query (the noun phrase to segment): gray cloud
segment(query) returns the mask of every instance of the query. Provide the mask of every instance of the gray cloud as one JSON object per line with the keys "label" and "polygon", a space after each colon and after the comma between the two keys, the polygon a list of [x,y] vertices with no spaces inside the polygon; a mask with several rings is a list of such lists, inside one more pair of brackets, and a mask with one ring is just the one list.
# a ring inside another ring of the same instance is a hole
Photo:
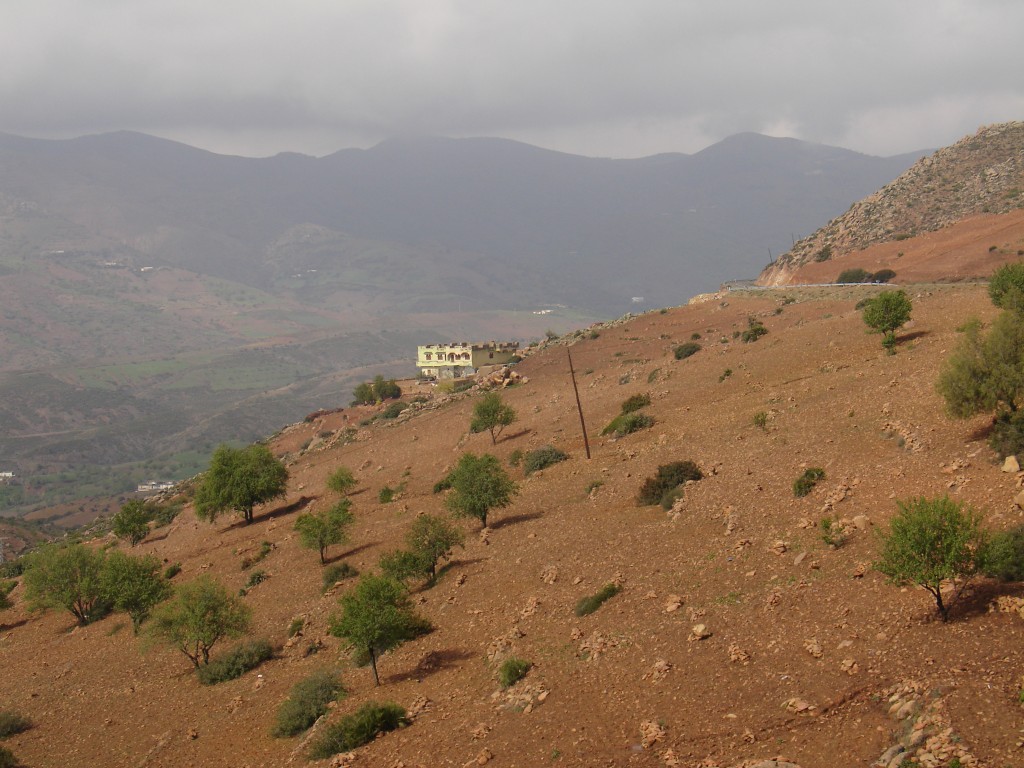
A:
{"label": "gray cloud", "polygon": [[737,131],[760,131],[887,154],[946,144],[984,124],[1024,117],[1024,90],[1016,38],[1024,25],[1024,4],[1011,0],[865,0],[837,4],[818,0],[726,0],[713,4],[690,0],[299,0],[287,4],[262,0],[37,0],[31,3],[6,3],[0,35],[0,130],[33,136],[62,137],[124,128],[145,131],[221,152],[260,155],[290,150],[320,155],[347,146],[366,146],[389,136],[412,133],[504,136],[580,154],[631,157],[666,151],[693,151]]}

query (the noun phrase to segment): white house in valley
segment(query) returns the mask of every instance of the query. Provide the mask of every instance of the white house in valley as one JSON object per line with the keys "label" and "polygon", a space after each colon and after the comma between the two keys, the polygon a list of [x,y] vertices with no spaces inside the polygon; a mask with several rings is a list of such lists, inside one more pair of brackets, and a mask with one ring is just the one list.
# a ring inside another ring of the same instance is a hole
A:
{"label": "white house in valley", "polygon": [[430,344],[417,346],[417,368],[421,375],[434,378],[455,378],[474,374],[482,367],[507,364],[519,351],[519,342],[499,342],[491,341],[483,343],[453,342],[441,344]]}

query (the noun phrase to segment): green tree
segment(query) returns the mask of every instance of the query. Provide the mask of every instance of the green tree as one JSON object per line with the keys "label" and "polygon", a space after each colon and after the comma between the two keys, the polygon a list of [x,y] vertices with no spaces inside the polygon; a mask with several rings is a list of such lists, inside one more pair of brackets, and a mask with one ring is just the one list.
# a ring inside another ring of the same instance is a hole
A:
{"label": "green tree", "polygon": [[285,495],[288,476],[288,472],[282,462],[275,458],[268,447],[259,443],[237,450],[227,445],[220,445],[213,454],[210,466],[204,476],[195,496],[195,506],[197,517],[214,522],[220,513],[228,509],[240,512],[247,524],[252,522],[254,506]]}
{"label": "green tree", "polygon": [[866,303],[863,312],[864,322],[872,329],[883,334],[883,345],[890,353],[894,353],[895,345],[895,331],[910,320],[912,307],[911,301],[902,290],[882,292]]}
{"label": "green tree", "polygon": [[446,499],[446,504],[453,513],[462,517],[471,517],[480,520],[482,526],[486,528],[488,512],[492,509],[506,507],[518,491],[517,485],[508,477],[497,458],[490,454],[475,455],[471,453],[464,453],[450,476],[452,489]]}
{"label": "green tree", "polygon": [[373,390],[373,386],[371,382],[362,382],[356,386],[353,392],[353,405],[373,405],[376,401]]}
{"label": "green tree", "polygon": [[513,423],[516,419],[516,414],[513,408],[503,402],[501,396],[496,392],[488,392],[476,403],[469,429],[474,433],[489,431],[492,439],[492,445],[496,444],[496,440],[505,427]]}
{"label": "green tree", "polygon": [[190,660],[195,668],[209,663],[211,649],[221,639],[238,636],[247,631],[251,620],[251,610],[237,597],[229,594],[221,584],[208,575],[204,575],[177,588],[173,598],[156,607],[152,612],[148,630],[154,638],[179,650]]}
{"label": "green tree", "polygon": [[372,386],[373,392],[376,402],[381,402],[388,399],[396,399],[400,397],[402,393],[401,389],[393,378],[386,380],[382,375],[378,375],[374,378]]}
{"label": "green tree", "polygon": [[344,496],[353,488],[357,485],[357,481],[352,471],[348,467],[340,466],[327,478],[327,487],[331,490],[339,494]]}
{"label": "green tree", "polygon": [[942,620],[948,620],[950,606],[943,597],[942,588],[944,583],[952,581],[955,601],[965,585],[979,570],[985,554],[986,536],[980,526],[981,516],[972,509],[947,497],[933,499],[921,497],[898,502],[899,512],[891,521],[889,532],[882,536],[882,551],[879,561],[873,566],[896,585],[918,584],[932,595]]}
{"label": "green tree", "polygon": [[138,499],[131,499],[124,504],[111,520],[113,533],[120,539],[128,540],[133,547],[145,539],[149,532],[149,525],[150,515],[144,502]]}
{"label": "green tree", "polygon": [[406,535],[406,543],[410,551],[420,556],[424,564],[427,576],[431,580],[435,578],[437,562],[442,559],[449,559],[455,546],[464,547],[464,534],[443,516],[424,514],[415,519]]}
{"label": "green tree", "polygon": [[357,652],[366,654],[369,658],[376,685],[380,685],[377,662],[381,654],[398,646],[416,635],[424,623],[415,614],[403,585],[392,579],[371,574],[362,576],[353,589],[340,598],[342,614],[331,618],[329,629],[330,633],[348,641]]}
{"label": "green tree", "polygon": [[30,610],[62,609],[70,611],[75,617],[79,625],[84,625],[106,614],[108,606],[102,588],[102,573],[105,556],[101,551],[77,543],[65,546],[53,544],[46,545],[27,556],[24,577],[26,602]]}
{"label": "green tree", "polygon": [[354,520],[350,510],[351,502],[347,499],[342,499],[329,509],[299,515],[294,526],[299,535],[301,545],[306,548],[319,550],[321,564],[326,564],[325,551],[331,545],[343,543],[347,540],[346,530]]}
{"label": "green tree", "polygon": [[1024,261],[1011,264],[1006,264],[995,271],[989,281],[989,295],[994,305],[1003,309],[1018,312],[1024,311]]}
{"label": "green tree", "polygon": [[151,555],[143,557],[133,557],[121,552],[113,551],[106,557],[101,575],[102,592],[114,609],[128,614],[132,621],[134,633],[138,634],[140,626],[155,606],[170,596],[172,588],[169,582],[162,576],[162,566],[160,560]]}

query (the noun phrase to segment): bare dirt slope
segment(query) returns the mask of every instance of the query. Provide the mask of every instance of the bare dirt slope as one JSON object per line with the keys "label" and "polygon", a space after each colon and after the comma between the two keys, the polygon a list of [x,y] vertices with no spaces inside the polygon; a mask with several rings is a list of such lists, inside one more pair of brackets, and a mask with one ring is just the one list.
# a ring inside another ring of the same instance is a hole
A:
{"label": "bare dirt slope", "polygon": [[[957,423],[945,417],[933,382],[967,315],[994,316],[983,287],[938,286],[910,289],[915,315],[894,356],[886,356],[876,336],[868,335],[854,304],[873,288],[778,290],[647,314],[582,337],[572,348],[594,456],[585,459],[563,346],[547,346],[517,367],[530,380],[503,393],[520,417],[493,449],[488,434],[467,434],[474,394],[358,430],[358,441],[343,446],[317,436],[356,424],[366,412],[337,413],[286,429],[272,443],[292,470],[288,499],[258,511],[253,525],[198,523],[189,509],[137,548],[182,565],[181,581],[209,572],[235,590],[248,580],[240,561],[267,540],[275,548],[259,565],[270,577],[245,597],[255,612],[255,631],[282,647],[277,658],[233,682],[202,688],[181,655],[157,646],[145,652],[120,615],[74,631],[70,615],[27,616],[21,604],[0,616],[1,707],[21,710],[37,725],[4,743],[29,766],[278,766],[303,763],[299,740],[269,737],[275,711],[295,682],[320,666],[340,666],[349,694],[329,717],[337,718],[373,698],[421,710],[412,725],[356,751],[352,766],[728,766],[780,756],[804,768],[869,766],[902,737],[921,733],[923,765],[1017,766],[1024,764],[1024,717],[1017,698],[1024,672],[1024,617],[988,610],[997,595],[1022,595],[1022,589],[982,582],[943,626],[922,590],[892,588],[869,566],[879,550],[874,533],[891,519],[898,499],[949,494],[986,510],[988,525],[1001,529],[1024,522],[1013,502],[1022,476],[1001,472],[985,442],[986,419]],[[443,512],[443,499],[431,489],[463,451],[492,451],[501,457],[551,443],[572,458],[525,479],[514,505],[495,514],[485,543],[467,522],[467,544],[434,588],[413,595],[418,608],[437,629],[381,659],[382,687],[374,688],[369,670],[352,668],[340,642],[326,633],[339,594],[322,595],[316,553],[299,549],[292,525],[300,507],[318,508],[333,502],[324,478],[341,463],[353,468],[360,482],[351,542],[330,552],[366,573],[419,512]],[[636,490],[660,463],[694,459],[709,477],[691,486],[675,512],[635,505]],[[597,436],[627,396],[650,392],[654,428],[617,440]],[[510,652],[535,664],[525,679],[504,693],[495,681],[496,664]],[[575,601],[614,580],[624,589],[589,617],[574,616]],[[826,514],[849,522],[849,539],[840,549],[827,548],[816,525]],[[809,497],[795,498],[790,486],[807,466],[823,467],[827,477]],[[770,332],[751,345],[732,338],[754,315]],[[676,362],[671,349],[699,333],[702,351]],[[308,622],[299,641],[286,645],[288,624],[299,615]],[[376,503],[384,485],[404,488],[396,502]],[[758,411],[768,414],[766,430],[753,425]]]}

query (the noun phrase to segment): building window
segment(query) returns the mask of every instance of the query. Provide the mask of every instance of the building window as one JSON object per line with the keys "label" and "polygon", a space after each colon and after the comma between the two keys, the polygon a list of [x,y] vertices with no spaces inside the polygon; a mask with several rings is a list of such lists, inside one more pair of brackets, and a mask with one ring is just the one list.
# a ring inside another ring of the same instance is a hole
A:
{"label": "building window", "polygon": [[429,361],[430,360],[432,359],[432,355],[430,352],[426,352],[425,355],[425,359]]}

